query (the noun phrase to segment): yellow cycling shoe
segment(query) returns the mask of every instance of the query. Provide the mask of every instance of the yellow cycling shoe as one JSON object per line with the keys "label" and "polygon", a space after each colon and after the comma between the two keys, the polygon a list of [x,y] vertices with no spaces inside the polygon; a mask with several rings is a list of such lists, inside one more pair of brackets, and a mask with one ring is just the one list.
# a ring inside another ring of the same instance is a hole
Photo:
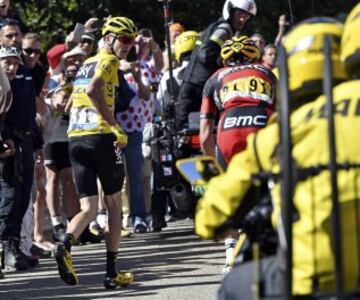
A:
{"label": "yellow cycling shoe", "polygon": [[73,267],[70,252],[66,250],[63,244],[59,244],[54,251],[54,255],[57,265],[60,277],[66,284],[70,285],[74,285],[78,284],[78,278]]}
{"label": "yellow cycling shoe", "polygon": [[133,282],[133,277],[134,279],[133,273],[129,272],[117,272],[117,276],[112,278],[107,276],[105,278],[104,285],[106,289],[114,289],[118,286],[120,286],[124,287]]}

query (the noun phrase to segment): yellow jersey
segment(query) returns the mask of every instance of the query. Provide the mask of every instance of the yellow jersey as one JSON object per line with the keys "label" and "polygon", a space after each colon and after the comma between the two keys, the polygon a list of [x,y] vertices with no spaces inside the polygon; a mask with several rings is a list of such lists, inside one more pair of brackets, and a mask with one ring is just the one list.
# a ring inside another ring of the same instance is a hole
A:
{"label": "yellow jersey", "polygon": [[[334,291],[335,287],[333,238],[331,227],[331,196],[330,173],[327,167],[329,162],[328,130],[325,97],[321,96],[315,101],[302,106],[291,115],[292,155],[300,176],[295,186],[293,200],[299,218],[293,222],[293,294],[298,295],[312,294],[314,286],[317,291]],[[342,237],[344,285],[348,292],[356,287],[360,275],[360,168],[360,80],[343,83],[334,88],[335,119],[337,162],[339,166],[337,178],[338,182]],[[279,142],[279,125],[273,122],[248,138],[247,147],[245,151],[234,156],[230,163],[226,173],[211,180],[208,185],[208,190],[198,204],[195,218],[197,234],[204,238],[213,238],[216,230],[232,217],[240,205],[251,183],[251,176],[262,171],[279,174],[280,168],[278,148]],[[272,190],[274,210],[272,217],[275,226],[279,226],[280,210],[280,186],[277,182]]]}
{"label": "yellow jersey", "polygon": [[116,90],[119,84],[118,79],[119,60],[116,56],[105,50],[101,50],[98,54],[86,60],[77,73],[74,83],[72,98],[73,103],[70,113],[70,119],[68,131],[68,137],[82,136],[94,134],[104,134],[111,133],[110,126],[102,117],[86,93],[87,86],[94,76],[101,77],[104,81],[104,88],[103,93],[105,101],[110,111],[114,112],[114,106]]}

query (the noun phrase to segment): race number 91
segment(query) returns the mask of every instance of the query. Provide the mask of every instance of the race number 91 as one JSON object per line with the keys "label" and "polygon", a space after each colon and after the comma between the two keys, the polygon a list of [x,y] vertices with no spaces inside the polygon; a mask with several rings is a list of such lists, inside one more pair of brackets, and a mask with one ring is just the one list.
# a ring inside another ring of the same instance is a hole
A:
{"label": "race number 91", "polygon": [[247,77],[239,78],[235,80],[229,82],[224,85],[222,91],[223,99],[226,99],[227,94],[235,92],[257,94],[262,94],[272,98],[272,87],[270,83],[266,81],[261,78],[253,76],[249,76]]}

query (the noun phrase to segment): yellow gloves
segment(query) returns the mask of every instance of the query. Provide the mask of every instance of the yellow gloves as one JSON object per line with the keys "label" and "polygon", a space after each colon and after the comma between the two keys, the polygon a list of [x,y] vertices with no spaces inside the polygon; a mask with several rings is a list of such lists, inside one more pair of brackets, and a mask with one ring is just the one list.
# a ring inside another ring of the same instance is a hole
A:
{"label": "yellow gloves", "polygon": [[115,125],[110,127],[112,133],[116,136],[116,140],[115,142],[120,144],[124,144],[124,146],[126,146],[128,139],[127,135],[126,134],[123,130],[119,125]]}

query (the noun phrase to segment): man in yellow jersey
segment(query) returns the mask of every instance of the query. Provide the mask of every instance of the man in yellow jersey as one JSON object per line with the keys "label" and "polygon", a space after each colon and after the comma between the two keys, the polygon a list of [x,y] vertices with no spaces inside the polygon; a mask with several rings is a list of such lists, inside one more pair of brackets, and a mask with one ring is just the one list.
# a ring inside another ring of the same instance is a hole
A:
{"label": "man in yellow jersey", "polygon": [[[325,33],[332,37],[332,49],[333,79],[337,85],[334,89],[334,113],[336,131],[337,173],[341,227],[341,245],[343,252],[343,284],[346,292],[350,293],[359,286],[360,264],[359,258],[360,248],[360,168],[360,130],[360,80],[339,83],[347,78],[340,60],[340,40],[343,29],[342,24],[331,18],[313,18],[304,21],[288,33],[283,42],[288,54],[289,86],[291,103],[294,109],[291,115],[292,157],[294,164],[294,177],[295,183],[293,197],[295,211],[292,226],[293,251],[292,256],[292,294],[307,299],[312,299],[314,294],[330,293],[334,294],[335,287],[333,235],[331,229],[331,192],[329,162],[328,129],[325,97],[321,96],[324,65],[323,40]],[[263,172],[272,174],[275,181],[272,191],[274,209],[272,219],[275,226],[280,230],[280,191],[278,177],[280,168],[279,137],[279,124],[274,120],[270,121],[267,127],[249,136],[246,150],[234,156],[229,165],[226,173],[210,181],[206,193],[197,206],[196,221],[196,233],[202,237],[208,239],[216,237],[220,231],[225,232],[228,220],[241,221],[243,216],[236,215],[245,204],[243,200],[250,185],[252,176]],[[225,278],[219,293],[219,299],[253,299],[251,290],[256,264],[252,262],[235,265],[233,269]],[[357,36],[360,29],[360,4],[350,15],[345,27],[341,50],[346,69],[353,75],[360,76],[360,41]],[[261,258],[260,286],[261,290],[261,298],[284,299],[283,276],[284,270],[282,261],[277,257]],[[357,295],[350,299],[359,299]],[[328,294],[324,299],[331,299]]]}
{"label": "man in yellow jersey", "polygon": [[104,43],[98,54],[86,60],[76,75],[72,97],[72,105],[68,132],[69,140],[69,155],[80,200],[81,210],[68,224],[66,236],[63,242],[58,245],[54,252],[61,280],[70,285],[76,285],[78,281],[72,262],[70,253],[71,247],[89,223],[96,218],[98,199],[98,194],[96,181],[99,177],[105,196],[105,202],[109,215],[108,225],[105,231],[106,247],[106,274],[104,284],[108,290],[117,286],[125,286],[133,281],[133,273],[116,272],[116,260],[121,229],[121,210],[122,204],[120,191],[124,177],[124,172],[120,149],[127,145],[127,136],[117,123],[114,117],[114,105],[116,89],[118,85],[118,77],[119,59],[125,59],[138,32],[132,20],[125,17],[108,17],[102,29]]}

